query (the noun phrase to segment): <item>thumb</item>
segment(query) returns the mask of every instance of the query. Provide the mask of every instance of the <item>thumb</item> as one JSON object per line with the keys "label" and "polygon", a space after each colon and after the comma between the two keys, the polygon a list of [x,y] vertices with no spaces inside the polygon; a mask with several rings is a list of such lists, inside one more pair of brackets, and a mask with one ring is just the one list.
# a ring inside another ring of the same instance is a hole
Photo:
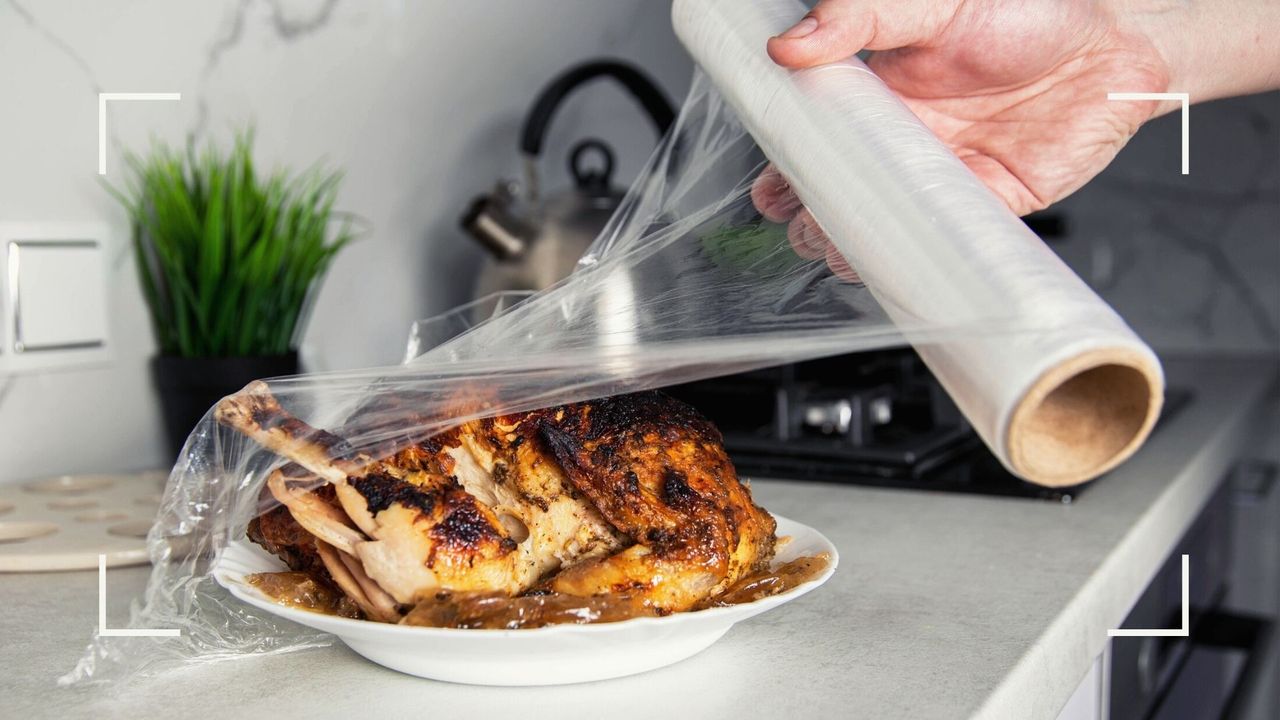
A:
{"label": "thumb", "polygon": [[803,68],[843,60],[862,50],[888,50],[926,42],[945,29],[957,8],[956,1],[910,0],[821,0],[813,9],[792,27],[768,41],[767,50],[773,60],[784,67]]}

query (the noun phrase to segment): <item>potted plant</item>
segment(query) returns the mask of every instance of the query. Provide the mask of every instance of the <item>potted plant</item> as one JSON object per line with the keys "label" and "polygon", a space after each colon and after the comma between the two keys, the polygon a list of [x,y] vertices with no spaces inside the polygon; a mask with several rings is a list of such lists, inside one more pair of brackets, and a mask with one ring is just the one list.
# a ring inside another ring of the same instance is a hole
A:
{"label": "potted plant", "polygon": [[281,170],[260,179],[252,159],[252,132],[239,132],[228,154],[211,145],[200,154],[191,143],[185,153],[158,143],[147,157],[129,156],[130,177],[126,189],[109,188],[129,212],[137,271],[159,349],[151,368],[160,393],[167,437],[176,456],[191,430],[212,404],[256,378],[298,373],[297,348],[311,300],[334,254],[352,239],[350,219],[333,211],[341,174],[316,167],[294,176]]}

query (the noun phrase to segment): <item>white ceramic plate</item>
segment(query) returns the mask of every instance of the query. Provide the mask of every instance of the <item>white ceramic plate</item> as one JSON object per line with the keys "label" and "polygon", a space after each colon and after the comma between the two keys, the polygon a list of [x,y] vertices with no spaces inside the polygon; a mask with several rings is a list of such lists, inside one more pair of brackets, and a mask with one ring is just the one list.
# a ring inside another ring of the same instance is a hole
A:
{"label": "white ceramic plate", "polygon": [[330,616],[280,605],[247,583],[245,577],[251,573],[285,570],[284,564],[246,540],[232,544],[223,553],[215,569],[216,580],[237,598],[266,611],[335,635],[357,653],[378,664],[416,676],[459,683],[518,686],[567,684],[624,676],[670,665],[700,652],[725,634],[732,625],[796,598],[818,587],[832,575],[839,560],[835,546],[818,531],[776,515],[778,538],[791,537],[778,551],[776,563],[826,552],[832,561],[818,577],[785,593],[740,605],[611,623],[554,626],[517,630],[470,630],[404,626]]}

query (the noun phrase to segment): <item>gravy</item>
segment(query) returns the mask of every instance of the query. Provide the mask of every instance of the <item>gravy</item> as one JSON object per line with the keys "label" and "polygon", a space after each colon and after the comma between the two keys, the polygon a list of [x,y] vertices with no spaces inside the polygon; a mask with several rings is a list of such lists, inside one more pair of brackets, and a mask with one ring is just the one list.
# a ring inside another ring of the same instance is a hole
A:
{"label": "gravy", "polygon": [[[502,593],[441,591],[417,604],[399,623],[406,625],[466,629],[510,629],[533,628],[559,624],[578,624],[616,622],[636,617],[659,615],[657,611],[635,596],[623,594],[582,597],[546,592],[510,597]],[[363,617],[357,607],[343,594],[301,572],[274,572],[249,575],[248,582],[278,603],[311,611],[354,618]],[[690,611],[748,603],[785,592],[813,579],[823,572],[831,561],[827,554],[797,558],[772,569],[746,576],[717,596],[704,601]]]}

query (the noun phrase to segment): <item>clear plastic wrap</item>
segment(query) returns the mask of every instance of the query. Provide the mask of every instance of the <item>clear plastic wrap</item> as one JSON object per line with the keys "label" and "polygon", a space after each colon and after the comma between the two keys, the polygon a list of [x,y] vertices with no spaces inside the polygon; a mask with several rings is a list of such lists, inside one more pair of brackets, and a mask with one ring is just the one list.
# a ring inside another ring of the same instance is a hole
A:
{"label": "clear plastic wrap", "polygon": [[[268,390],[290,413],[341,438],[350,452],[376,458],[474,418],[541,408],[823,356],[903,344],[905,335],[919,348],[954,346],[979,338],[1026,338],[1069,329],[1079,318],[1026,314],[1006,286],[992,285],[984,267],[945,245],[911,255],[916,282],[860,251],[858,243],[891,242],[893,230],[871,224],[852,239],[827,194],[805,190],[801,195],[853,266],[870,259],[869,287],[834,276],[824,259],[803,259],[793,249],[784,227],[764,222],[751,204],[750,185],[766,164],[763,152],[711,79],[699,71],[677,121],[609,224],[569,278],[534,296],[509,296],[476,303],[414,325],[404,365],[272,379]],[[250,520],[279,503],[263,490],[264,479],[285,460],[216,420],[212,410],[192,433],[169,479],[160,514],[148,540],[154,569],[143,602],[133,608],[131,627],[181,629],[179,638],[96,637],[80,663],[60,681],[75,684],[144,676],[174,666],[329,645],[330,637],[256,611],[232,598],[210,575],[218,553],[244,536]],[[872,182],[844,189],[847,213],[913,226],[904,216],[931,212],[928,202],[894,195],[892,147],[878,153],[783,161],[798,190],[822,184],[821,165],[887,180],[882,194]],[[906,296],[935,292],[953,300],[945,312],[914,313]],[[911,137],[923,128],[901,107],[890,107],[883,120]],[[831,128],[829,116],[815,106],[816,126],[787,128],[817,138],[859,128]],[[820,102],[827,89],[807,89],[802,75],[777,80],[798,98]],[[797,9],[790,3],[745,3],[772,12],[780,23]],[[1018,221],[1006,212],[980,226]],[[965,227],[942,228],[963,237]]]}

